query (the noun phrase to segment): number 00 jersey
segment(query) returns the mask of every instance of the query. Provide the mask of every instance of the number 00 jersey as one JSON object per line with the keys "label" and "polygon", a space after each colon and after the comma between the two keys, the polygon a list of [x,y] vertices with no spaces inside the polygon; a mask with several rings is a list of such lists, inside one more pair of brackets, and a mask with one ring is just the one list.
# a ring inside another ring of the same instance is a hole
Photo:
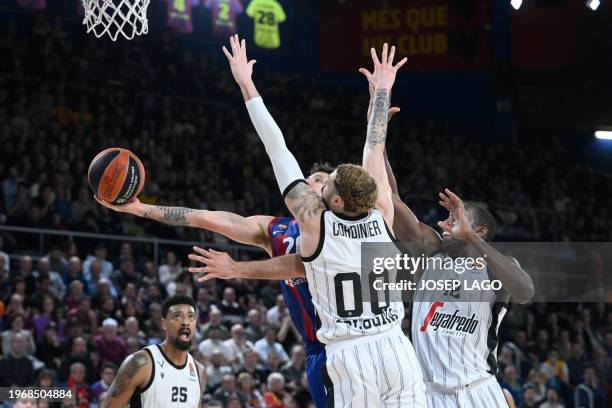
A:
{"label": "number 00 jersey", "polygon": [[166,357],[159,345],[152,345],[144,349],[150,356],[153,362],[151,376],[149,382],[144,388],[137,390],[130,400],[129,408],[153,408],[172,407],[199,408],[202,394],[197,366],[192,356],[188,353],[186,363],[182,366],[176,366]]}
{"label": "number 00 jersey", "polygon": [[[401,300],[393,301],[388,291],[374,290],[373,280],[394,281],[395,269],[378,274],[371,271],[362,269],[362,243],[388,243],[381,252],[390,252],[397,254],[392,234],[387,227],[381,213],[374,209],[357,219],[328,211],[322,212],[319,243],[313,256],[302,258],[305,266],[309,289],[318,315],[321,321],[317,336],[322,343],[327,344],[340,340],[386,332],[394,327],[399,326],[404,316],[404,308]],[[380,256],[395,256],[385,253]]]}
{"label": "number 00 jersey", "polygon": [[[490,289],[458,290],[420,290],[425,281],[451,280],[458,279],[466,286],[472,288],[477,284],[481,286],[483,281],[494,279],[488,272],[488,267],[479,269],[466,269],[460,275],[452,269],[434,268],[426,269],[418,283],[412,307],[412,318],[411,327],[412,341],[426,382],[431,382],[446,388],[451,388],[467,384],[496,374],[498,333],[499,326],[509,307],[507,303],[499,302],[496,292]],[[444,258],[441,253],[431,258]]]}

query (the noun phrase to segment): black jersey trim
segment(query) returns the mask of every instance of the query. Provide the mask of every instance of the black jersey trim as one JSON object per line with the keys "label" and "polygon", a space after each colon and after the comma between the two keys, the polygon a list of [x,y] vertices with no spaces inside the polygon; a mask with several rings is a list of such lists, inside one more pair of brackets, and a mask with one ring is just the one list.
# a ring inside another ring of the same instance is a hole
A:
{"label": "black jersey trim", "polygon": [[304,179],[297,179],[292,182],[284,189],[282,195],[284,200],[286,197],[293,188],[297,185],[301,183],[303,183],[307,184],[306,180]]}
{"label": "black jersey trim", "polygon": [[407,248],[396,238],[394,234],[389,227],[384,219],[384,217],[382,217],[385,228],[389,236],[396,247],[400,252],[402,254],[406,254],[410,256],[412,256],[411,251]]}
{"label": "black jersey trim", "polygon": [[325,214],[328,210],[321,212],[320,221],[320,232],[319,241],[315,251],[311,256],[306,257],[302,256],[301,258],[303,262],[311,262],[315,260],[320,254],[321,251],[323,247],[325,236],[325,224],[324,220]]}
{"label": "black jersey trim", "polygon": [[322,373],[323,383],[326,393],[327,404],[327,408],[334,408],[334,386],[328,371],[326,363],[322,364]]}
{"label": "black jersey trim", "polygon": [[353,216],[348,215],[343,213],[335,212],[332,211],[335,216],[341,219],[349,221],[356,221],[361,220],[366,218],[371,214],[368,212],[364,213]]}
{"label": "black jersey trim", "polygon": [[142,393],[148,390],[152,384],[154,380],[155,374],[155,361],[153,357],[152,353],[149,349],[145,348],[142,350],[145,350],[148,354],[151,360],[152,365],[151,374],[148,382],[143,388],[139,389],[139,393]]}
{"label": "black jersey trim", "polygon": [[185,361],[182,366],[179,366],[173,363],[167,356],[159,344],[155,345],[157,346],[160,352],[164,358],[170,365],[179,370],[181,370],[185,368],[189,359],[187,354]]}
{"label": "black jersey trim", "polygon": [[495,376],[497,375],[498,368],[497,365],[497,358],[494,352],[498,345],[498,337],[497,328],[501,312],[504,308],[508,309],[508,304],[504,302],[495,302],[493,306],[491,311],[492,315],[491,323],[488,330],[487,337],[487,344],[488,350],[487,363],[489,367],[489,373]]}

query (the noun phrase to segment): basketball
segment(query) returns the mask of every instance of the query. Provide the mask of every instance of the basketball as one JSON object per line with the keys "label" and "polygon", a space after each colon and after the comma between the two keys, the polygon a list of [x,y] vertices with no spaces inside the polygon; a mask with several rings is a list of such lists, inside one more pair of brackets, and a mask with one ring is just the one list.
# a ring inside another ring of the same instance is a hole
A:
{"label": "basketball", "polygon": [[107,149],[99,153],[92,161],[89,167],[88,174],[88,180],[91,190],[100,198],[113,204],[125,204],[133,197],[137,196],[141,191],[144,185],[145,177],[145,172],[144,167],[141,161],[135,154],[128,150],[116,147]]}

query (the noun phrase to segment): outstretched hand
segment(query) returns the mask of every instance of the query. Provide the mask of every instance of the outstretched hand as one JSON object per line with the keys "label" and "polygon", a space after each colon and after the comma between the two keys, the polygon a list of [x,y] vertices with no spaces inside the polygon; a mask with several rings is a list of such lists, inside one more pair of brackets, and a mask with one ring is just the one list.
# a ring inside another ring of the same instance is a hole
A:
{"label": "outstretched hand", "polygon": [[94,198],[98,203],[107,208],[115,211],[137,215],[141,203],[137,197],[131,198],[127,203],[120,205],[116,205],[104,200],[103,200],[96,195],[94,195]]}
{"label": "outstretched hand", "polygon": [[374,66],[374,72],[372,75],[373,81],[375,85],[375,89],[385,89],[390,90],[394,83],[397,71],[407,62],[407,58],[405,57],[394,65],[393,60],[395,56],[395,46],[392,46],[390,52],[389,52],[387,43],[384,43],[382,53],[381,60],[379,60],[375,49],[371,47],[371,53]]}
{"label": "outstretched hand", "polygon": [[[360,68],[359,71],[361,73],[365,76],[368,81],[368,86],[370,98],[370,103],[368,108],[367,117],[368,122],[371,115],[372,107],[376,85],[375,84],[373,75],[370,71],[365,68]],[[400,112],[400,107],[389,107],[387,119],[389,122],[395,114]]]}
{"label": "outstretched hand", "polygon": [[205,282],[211,279],[231,279],[239,277],[236,268],[236,263],[227,253],[221,252],[211,249],[204,249],[194,245],[193,250],[198,254],[192,254],[188,255],[188,258],[193,261],[203,264],[203,267],[189,267],[188,271],[192,273],[205,273],[206,275],[198,278],[198,282]]}
{"label": "outstretched hand", "polygon": [[[472,226],[472,223],[468,216],[463,202],[457,195],[447,188],[444,191],[439,193],[440,200],[439,204],[448,210],[450,215],[449,219],[438,222],[438,226],[444,231],[450,233],[453,238],[465,241],[473,239],[478,237],[478,235]],[[451,224],[450,220],[454,221]]]}
{"label": "outstretched hand", "polygon": [[236,82],[241,86],[251,80],[253,70],[253,66],[256,62],[256,60],[248,60],[246,52],[246,43],[244,39],[240,40],[237,34],[230,37],[230,44],[232,52],[230,53],[224,45],[223,47],[223,51],[227,58],[230,64],[231,71]]}

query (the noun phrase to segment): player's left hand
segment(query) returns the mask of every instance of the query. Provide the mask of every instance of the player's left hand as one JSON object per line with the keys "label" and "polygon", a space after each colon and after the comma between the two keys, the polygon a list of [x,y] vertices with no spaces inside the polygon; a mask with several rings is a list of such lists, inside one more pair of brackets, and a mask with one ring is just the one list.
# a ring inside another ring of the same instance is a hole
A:
{"label": "player's left hand", "polygon": [[206,265],[202,267],[189,267],[188,271],[192,273],[205,273],[206,275],[198,278],[198,282],[202,283],[212,279],[230,279],[239,278],[236,266],[237,263],[226,253],[217,251],[212,249],[204,249],[194,245],[193,250],[199,254],[192,254],[188,255],[188,258],[193,261]]}
{"label": "player's left hand", "polygon": [[231,71],[236,82],[241,86],[251,80],[253,70],[253,66],[256,62],[256,60],[248,60],[246,52],[246,43],[244,39],[240,40],[237,34],[230,37],[230,44],[232,52],[230,53],[224,45],[223,47],[223,51],[227,58],[230,64]]}
{"label": "player's left hand", "polygon": [[397,71],[406,63],[407,58],[405,57],[394,65],[393,60],[395,56],[395,46],[392,46],[389,52],[388,43],[384,43],[380,62],[375,49],[371,47],[371,53],[374,66],[374,70],[373,77],[376,89],[383,89],[390,90],[392,87],[395,81]]}
{"label": "player's left hand", "polygon": [[[368,81],[368,84],[370,99],[367,115],[368,122],[371,115],[372,105],[374,97],[375,89],[376,86],[374,82],[374,76],[370,71],[365,68],[359,68],[359,72],[365,76]],[[388,122],[395,114],[400,112],[400,107],[390,107],[388,111]]]}
{"label": "player's left hand", "polygon": [[446,232],[450,233],[453,238],[460,240],[466,241],[474,239],[479,236],[473,228],[462,200],[457,195],[447,188],[444,191],[439,193],[440,200],[439,204],[448,210],[450,215],[449,219],[453,219],[455,221],[451,224],[449,220],[437,222],[439,227]]}

